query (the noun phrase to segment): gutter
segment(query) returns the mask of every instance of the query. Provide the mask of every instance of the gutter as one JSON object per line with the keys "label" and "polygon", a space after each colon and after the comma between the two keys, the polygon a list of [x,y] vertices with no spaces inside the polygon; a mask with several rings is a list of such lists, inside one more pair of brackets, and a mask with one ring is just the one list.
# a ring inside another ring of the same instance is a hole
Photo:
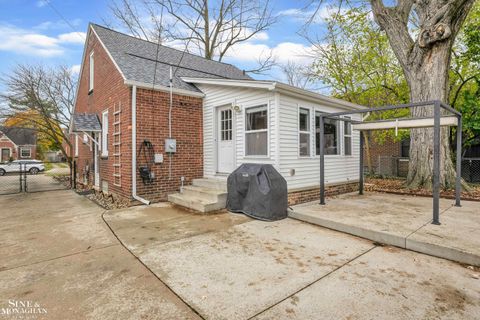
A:
{"label": "gutter", "polygon": [[136,168],[137,164],[136,163],[136,153],[137,155],[136,146],[136,94],[137,88],[136,86],[132,86],[132,124],[132,197],[137,200],[146,205],[150,205],[151,201],[145,199],[137,195],[137,185]]}

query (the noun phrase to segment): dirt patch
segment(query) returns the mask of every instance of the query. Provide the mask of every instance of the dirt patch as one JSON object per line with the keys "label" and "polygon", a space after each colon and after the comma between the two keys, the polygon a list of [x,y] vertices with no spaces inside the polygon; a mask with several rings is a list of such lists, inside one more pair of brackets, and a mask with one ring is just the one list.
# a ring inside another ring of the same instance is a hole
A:
{"label": "dirt patch", "polygon": [[474,303],[471,298],[462,291],[452,286],[448,285],[443,285],[435,289],[435,300],[438,304],[440,309],[444,312],[448,310],[450,311],[455,310],[464,311],[467,304],[471,305],[475,304]]}
{"label": "dirt patch", "polygon": [[[386,178],[382,179],[378,178],[367,178],[365,181],[365,190],[370,191],[390,193],[404,195],[417,196],[421,196],[432,197],[432,191],[424,189],[410,189],[406,188],[404,179]],[[472,185],[470,192],[461,192],[461,199],[471,201],[480,201],[480,186],[476,185]],[[455,190],[441,190],[441,198],[451,199],[455,199]]]}

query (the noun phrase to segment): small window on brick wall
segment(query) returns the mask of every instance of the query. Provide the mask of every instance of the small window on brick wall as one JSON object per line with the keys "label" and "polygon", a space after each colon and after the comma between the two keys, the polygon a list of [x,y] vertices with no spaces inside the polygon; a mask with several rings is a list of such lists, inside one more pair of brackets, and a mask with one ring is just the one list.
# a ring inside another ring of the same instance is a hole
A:
{"label": "small window on brick wall", "polygon": [[102,136],[101,153],[103,157],[109,156],[108,155],[108,110],[107,110],[102,113]]}
{"label": "small window on brick wall", "polygon": [[23,158],[31,158],[31,149],[29,148],[20,148],[20,157]]}

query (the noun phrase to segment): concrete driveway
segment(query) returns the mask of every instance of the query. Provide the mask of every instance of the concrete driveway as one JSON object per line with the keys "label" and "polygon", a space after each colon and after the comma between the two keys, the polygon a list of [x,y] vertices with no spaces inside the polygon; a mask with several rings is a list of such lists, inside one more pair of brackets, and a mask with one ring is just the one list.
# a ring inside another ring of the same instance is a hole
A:
{"label": "concrete driveway", "polygon": [[102,219],[104,211],[88,200],[70,191],[0,196],[0,319],[21,319],[17,314],[5,314],[13,305],[32,304],[38,313],[28,319],[335,319],[478,319],[480,315],[480,282],[477,269],[470,269],[449,261],[391,247],[383,247],[369,241],[290,219],[269,223],[252,220],[243,216],[228,213],[210,216],[196,215],[162,204],[105,212],[106,225]]}
{"label": "concrete driveway", "polygon": [[85,198],[70,191],[53,191],[40,193],[0,196],[0,319],[27,319],[16,314],[4,314],[12,311],[11,303],[18,304],[29,302],[39,305],[35,310],[46,311],[35,316],[29,315],[29,319],[197,319],[197,315],[120,244],[104,223],[101,217],[103,210]]}
{"label": "concrete driveway", "polygon": [[251,220],[242,216],[227,213],[213,216],[200,216],[187,213],[163,204],[147,207],[139,207],[108,212],[104,217],[122,242],[187,303],[191,306],[205,319],[320,319],[480,319],[480,282],[477,269],[470,269],[453,262],[392,247],[379,246],[373,242],[320,227],[289,219],[271,223]]}

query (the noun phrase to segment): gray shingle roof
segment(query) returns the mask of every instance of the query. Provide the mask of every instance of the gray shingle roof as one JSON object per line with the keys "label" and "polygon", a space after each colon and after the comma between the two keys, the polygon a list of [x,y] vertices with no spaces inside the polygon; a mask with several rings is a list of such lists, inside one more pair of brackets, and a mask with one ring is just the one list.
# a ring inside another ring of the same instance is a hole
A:
{"label": "gray shingle roof", "polygon": [[96,114],[92,113],[93,114],[83,113],[75,113],[73,116],[73,120],[72,124],[73,124],[72,132],[83,132],[81,131],[90,132],[97,132],[101,131],[101,125],[99,120]]}
{"label": "gray shingle roof", "polygon": [[25,145],[36,145],[37,137],[35,129],[16,127],[0,127],[0,132],[2,132],[11,140],[18,146]]}
{"label": "gray shingle roof", "polygon": [[[206,59],[202,57],[187,53],[182,56],[183,52],[166,46],[158,46],[158,56],[156,69],[155,84],[158,85],[169,86],[169,72],[171,65],[175,73],[173,84],[174,88],[182,89],[196,92],[200,92],[194,85],[182,81],[180,77],[192,77],[222,79],[251,80],[252,79],[241,70],[232,65]],[[153,84],[154,78],[155,62],[157,55],[157,44],[114,31],[110,29],[94,24],[92,24],[93,29],[104,44],[108,50],[127,80],[136,81],[144,83]],[[176,71],[176,68],[181,60],[181,64]]]}

